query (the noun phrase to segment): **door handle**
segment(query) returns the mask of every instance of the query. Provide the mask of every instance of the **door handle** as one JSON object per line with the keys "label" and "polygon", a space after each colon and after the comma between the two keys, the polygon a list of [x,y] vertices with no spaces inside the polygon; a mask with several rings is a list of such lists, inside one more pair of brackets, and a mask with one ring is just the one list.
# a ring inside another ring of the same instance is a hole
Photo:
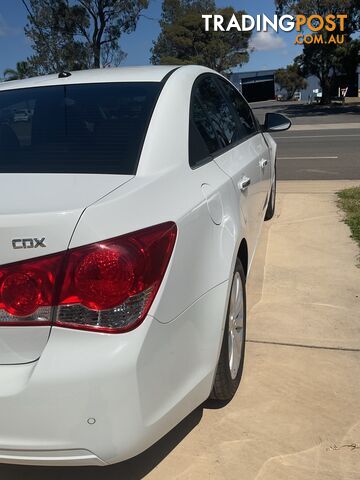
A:
{"label": "door handle", "polygon": [[268,160],[266,159],[261,159],[261,162],[260,160],[259,164],[262,169],[264,169],[267,164],[268,164]]}
{"label": "door handle", "polygon": [[241,191],[242,191],[246,190],[251,183],[251,179],[245,176],[238,182],[238,186]]}

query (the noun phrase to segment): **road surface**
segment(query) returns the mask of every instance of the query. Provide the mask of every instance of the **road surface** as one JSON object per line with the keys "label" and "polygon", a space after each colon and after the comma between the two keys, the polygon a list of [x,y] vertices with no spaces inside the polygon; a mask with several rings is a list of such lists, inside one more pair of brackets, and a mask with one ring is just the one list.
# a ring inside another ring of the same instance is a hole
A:
{"label": "road surface", "polygon": [[[279,180],[325,180],[360,179],[360,128],[354,129],[341,128],[337,129],[327,129],[316,130],[316,124],[313,129],[298,131],[298,130],[282,132],[272,135],[278,144],[277,163],[277,175]],[[339,126],[344,127],[345,123]]]}
{"label": "road surface", "polygon": [[289,131],[273,134],[274,139],[278,142],[277,170],[278,180],[327,180],[360,179],[360,104],[340,105],[331,106],[309,105],[299,102],[284,102],[268,101],[251,103],[251,106],[260,123],[263,124],[266,113],[273,112],[282,113],[291,119],[293,126]]}

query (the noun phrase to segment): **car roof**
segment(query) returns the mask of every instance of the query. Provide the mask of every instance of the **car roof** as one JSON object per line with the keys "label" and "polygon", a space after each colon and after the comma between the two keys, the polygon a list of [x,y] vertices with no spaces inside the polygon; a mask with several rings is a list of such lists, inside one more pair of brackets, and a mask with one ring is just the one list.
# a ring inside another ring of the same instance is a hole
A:
{"label": "car roof", "polygon": [[132,67],[104,68],[71,72],[71,75],[59,78],[59,73],[20,80],[4,82],[0,84],[0,91],[23,88],[59,85],[95,83],[128,82],[160,82],[171,72],[180,67],[172,65],[173,66],[150,66]]}

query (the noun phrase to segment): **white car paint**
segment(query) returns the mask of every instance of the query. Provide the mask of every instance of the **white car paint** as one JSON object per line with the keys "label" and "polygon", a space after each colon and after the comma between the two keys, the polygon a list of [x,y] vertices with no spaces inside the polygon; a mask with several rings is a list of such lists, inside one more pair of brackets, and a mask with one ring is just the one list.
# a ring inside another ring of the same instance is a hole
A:
{"label": "white car paint", "polygon": [[[176,242],[165,275],[145,320],[135,329],[118,335],[47,326],[0,327],[0,462],[47,465],[104,465],[125,460],[143,451],[166,433],[210,395],[220,351],[232,274],[241,242],[247,242],[249,255],[248,275],[264,217],[274,175],[276,146],[270,135],[258,133],[198,168],[191,170],[188,160],[189,113],[192,85],[201,74],[214,72],[203,67],[187,66],[176,69],[167,79],[153,112],[135,175],[53,174],[1,174],[0,231],[2,240],[1,265],[78,247],[169,221],[175,222],[177,227]],[[59,79],[57,75],[1,84],[0,92],[20,88],[107,82],[160,82],[174,67],[143,67],[74,72],[70,77]],[[11,238],[46,236],[47,248],[14,250],[11,246]],[[241,191],[241,181],[245,176],[252,180],[249,187]]]}

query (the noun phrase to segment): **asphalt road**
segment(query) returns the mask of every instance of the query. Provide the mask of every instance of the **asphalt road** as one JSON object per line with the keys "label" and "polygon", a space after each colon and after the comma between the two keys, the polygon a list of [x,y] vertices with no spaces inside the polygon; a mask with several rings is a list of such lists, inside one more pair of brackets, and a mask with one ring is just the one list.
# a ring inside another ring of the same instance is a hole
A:
{"label": "asphalt road", "polygon": [[290,131],[276,133],[272,136],[278,144],[277,163],[277,175],[279,180],[347,180],[360,179],[360,105],[355,104],[330,106],[310,105],[305,103],[268,101],[250,104],[260,123],[264,122],[265,113],[274,112],[282,113],[290,118],[294,126]]}
{"label": "asphalt road", "polygon": [[285,102],[271,101],[251,103],[251,106],[260,123],[264,122],[265,114],[269,112],[276,112],[284,114],[291,119],[294,125],[313,124],[328,124],[354,122],[360,122],[360,98],[359,103],[347,104],[343,106],[339,104],[330,106],[314,105],[309,105],[303,102],[293,102],[295,101]]}
{"label": "asphalt road", "polygon": [[336,130],[317,130],[314,124],[314,130],[280,132],[272,136],[278,144],[277,161],[277,179],[282,180],[325,180],[360,179],[360,129],[349,129],[343,128]]}

